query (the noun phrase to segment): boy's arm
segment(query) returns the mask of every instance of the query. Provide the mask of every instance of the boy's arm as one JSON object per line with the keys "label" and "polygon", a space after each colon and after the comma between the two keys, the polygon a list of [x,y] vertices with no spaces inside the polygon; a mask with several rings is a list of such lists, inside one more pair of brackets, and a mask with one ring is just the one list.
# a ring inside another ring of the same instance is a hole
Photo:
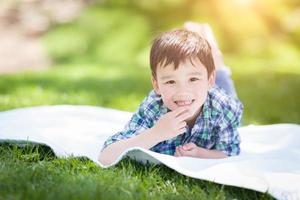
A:
{"label": "boy's arm", "polygon": [[130,148],[133,147],[139,147],[147,149],[149,149],[153,146],[160,142],[160,138],[155,135],[155,130],[154,128],[150,128],[137,135],[130,138],[121,140],[111,144],[104,149],[103,150],[99,156],[99,162],[104,165],[109,165],[113,163],[125,150]]}
{"label": "boy's arm", "polygon": [[126,127],[124,131],[117,134],[111,137],[105,142],[104,147],[102,151],[99,156],[99,162],[104,165],[109,165],[113,163],[126,149],[133,147],[139,147],[149,149],[158,143],[162,141],[170,139],[186,131],[186,124],[185,120],[190,117],[190,113],[186,112],[185,108],[181,107],[173,111],[169,112],[162,116],[152,128],[148,128],[145,121],[145,116],[142,111],[135,113],[131,120]]}

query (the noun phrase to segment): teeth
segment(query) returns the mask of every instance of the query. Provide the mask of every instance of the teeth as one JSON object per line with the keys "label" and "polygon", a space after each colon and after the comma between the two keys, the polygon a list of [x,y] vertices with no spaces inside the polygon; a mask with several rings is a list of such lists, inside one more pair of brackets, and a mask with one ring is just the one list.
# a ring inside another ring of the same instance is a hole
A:
{"label": "teeth", "polygon": [[192,100],[188,100],[190,101],[176,101],[176,104],[180,106],[184,106],[189,105],[192,103]]}

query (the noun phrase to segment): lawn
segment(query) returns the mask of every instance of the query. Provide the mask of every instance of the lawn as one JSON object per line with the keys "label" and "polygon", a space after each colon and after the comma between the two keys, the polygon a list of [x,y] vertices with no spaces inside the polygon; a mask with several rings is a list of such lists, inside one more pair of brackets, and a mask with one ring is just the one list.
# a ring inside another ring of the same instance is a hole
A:
{"label": "lawn", "polygon": [[[78,105],[90,105],[114,108],[133,112],[151,88],[147,56],[149,52],[149,45],[152,37],[149,22],[141,15],[123,10],[91,7],[79,19],[72,23],[56,27],[42,39],[53,61],[53,65],[48,71],[34,72],[28,72],[0,76],[0,110],[7,110],[22,107],[41,105],[71,104]],[[71,158],[65,159],[55,157],[49,148],[32,144],[11,145],[3,142],[0,148],[0,199],[175,199],[273,199],[269,195],[234,187],[226,186],[190,178],[179,174],[163,166],[145,166],[130,160],[124,160],[116,166],[108,169],[102,169],[92,162],[84,158]],[[264,57],[256,58],[250,56],[228,53],[224,55],[226,63],[232,69],[233,77],[239,96],[245,107],[243,119],[243,124],[300,123],[300,69],[297,63],[297,51],[296,56],[288,58],[289,52],[277,58]],[[102,23],[96,23],[99,18],[110,19]],[[122,21],[132,22],[122,26]]]}

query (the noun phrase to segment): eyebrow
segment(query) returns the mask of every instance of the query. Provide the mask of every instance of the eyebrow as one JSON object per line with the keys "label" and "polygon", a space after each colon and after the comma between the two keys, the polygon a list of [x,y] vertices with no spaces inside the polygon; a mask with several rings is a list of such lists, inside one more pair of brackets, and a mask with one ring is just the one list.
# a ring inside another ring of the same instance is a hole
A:
{"label": "eyebrow", "polygon": [[162,80],[170,79],[174,77],[170,75],[165,76],[161,77]]}
{"label": "eyebrow", "polygon": [[[189,73],[188,76],[202,76],[202,73],[198,72],[191,72],[193,73]],[[161,79],[164,80],[173,78],[173,76],[171,75],[165,75],[167,76],[162,76]]]}
{"label": "eyebrow", "polygon": [[202,76],[202,73],[198,72],[195,72],[187,74],[190,75],[197,75],[195,76],[199,75],[197,76]]}

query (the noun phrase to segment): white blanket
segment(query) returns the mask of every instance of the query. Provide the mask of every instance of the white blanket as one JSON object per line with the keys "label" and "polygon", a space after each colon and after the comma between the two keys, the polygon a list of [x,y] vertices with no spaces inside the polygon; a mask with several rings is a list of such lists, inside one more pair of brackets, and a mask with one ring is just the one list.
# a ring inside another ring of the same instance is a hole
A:
{"label": "white blanket", "polygon": [[[300,126],[293,124],[276,124],[278,125],[258,126],[248,126],[239,129],[242,139],[240,156],[214,160],[185,157],[176,157],[160,154],[139,148],[128,149],[113,165],[117,163],[126,155],[143,162],[148,162],[161,163],[184,175],[199,179],[207,180],[222,184],[246,188],[262,192],[267,192],[277,199],[300,199]],[[72,155],[75,156],[86,156],[103,167],[97,160],[99,152],[103,143],[108,136],[122,129],[131,116],[132,113],[90,106],[41,106],[0,112],[0,139],[26,140],[46,144],[52,148],[57,156],[63,157]]]}

